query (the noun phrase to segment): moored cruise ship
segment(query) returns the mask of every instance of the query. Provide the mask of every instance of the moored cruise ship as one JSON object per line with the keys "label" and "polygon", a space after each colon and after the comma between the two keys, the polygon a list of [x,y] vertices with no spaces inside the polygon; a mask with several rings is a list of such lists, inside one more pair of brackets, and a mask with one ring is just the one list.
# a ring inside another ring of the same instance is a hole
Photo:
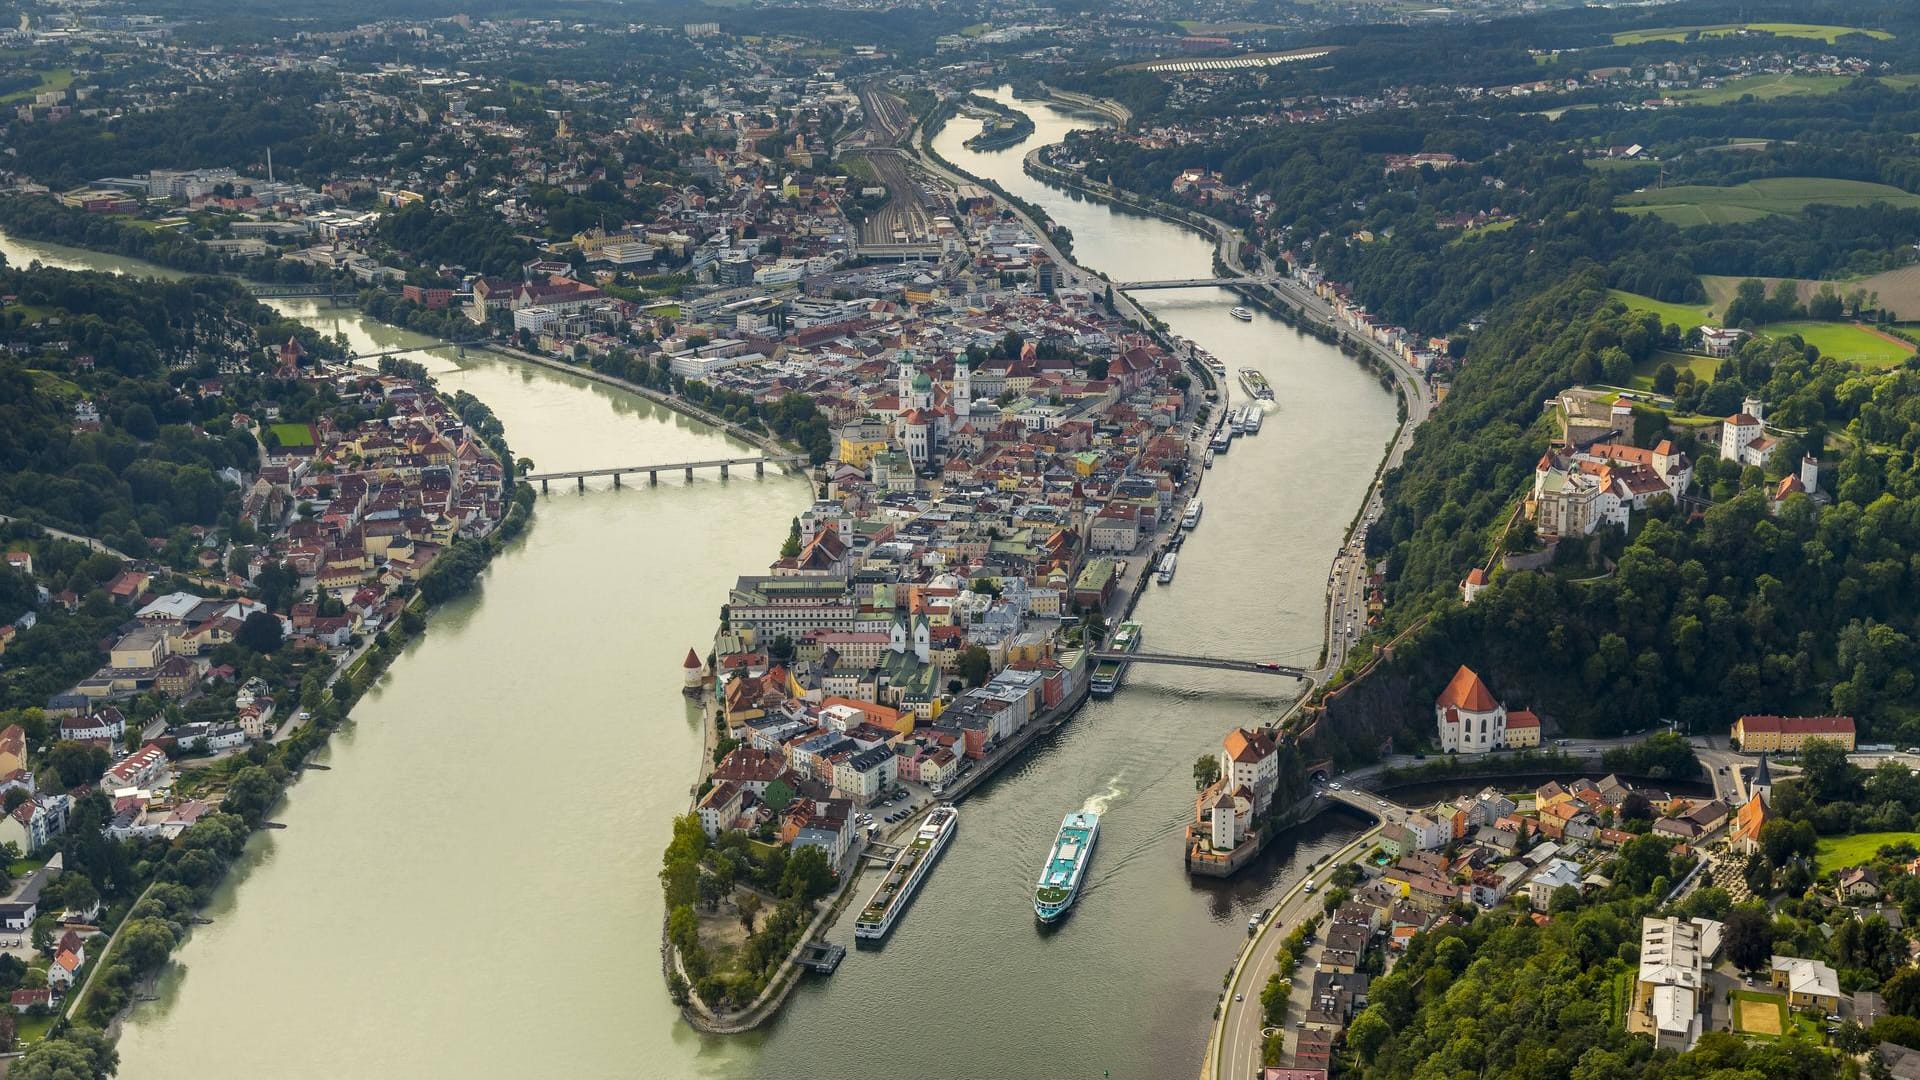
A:
{"label": "moored cruise ship", "polygon": [[1036,887],[1034,905],[1036,914],[1042,922],[1051,923],[1060,919],[1075,902],[1084,877],[1084,872],[1097,838],[1099,815],[1088,811],[1076,811],[1065,816]]}
{"label": "moored cruise ship", "polygon": [[[1089,690],[1095,697],[1108,697],[1115,693],[1129,663],[1119,660],[1100,660],[1094,669],[1089,681]],[[1113,640],[1110,651],[1128,653],[1137,651],[1141,643],[1142,631],[1139,623],[1128,621],[1121,624]]]}
{"label": "moored cruise ship", "polygon": [[1173,579],[1177,564],[1177,554],[1170,550],[1162,559],[1158,568],[1157,579],[1160,584],[1169,584]]}
{"label": "moored cruise ship", "polygon": [[957,828],[957,809],[944,805],[933,809],[923,821],[914,838],[890,864],[883,879],[856,921],[855,934],[857,939],[878,940],[886,936]]}
{"label": "moored cruise ship", "polygon": [[1181,522],[1181,528],[1190,530],[1196,527],[1202,515],[1203,507],[1202,501],[1195,497],[1186,507]]}

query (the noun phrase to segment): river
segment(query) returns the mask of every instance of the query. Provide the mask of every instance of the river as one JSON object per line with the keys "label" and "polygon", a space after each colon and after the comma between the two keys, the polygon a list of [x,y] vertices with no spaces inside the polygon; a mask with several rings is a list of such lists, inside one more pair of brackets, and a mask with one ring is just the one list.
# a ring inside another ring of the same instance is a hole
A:
{"label": "river", "polygon": [[[1296,684],[1269,676],[1135,667],[1117,698],[1096,702],[964,804],[959,835],[882,951],[854,950],[831,980],[809,980],[769,1029],[732,1040],[701,1038],[676,1021],[658,971],[658,856],[697,764],[700,732],[676,688],[686,646],[707,640],[731,578],[765,565],[809,493],[798,480],[768,477],[546,495],[527,535],[496,560],[478,593],[440,610],[321,758],[275,816],[290,828],[259,835],[149,1003],[136,1009],[122,1036],[123,1075],[149,1080],[340,1077],[747,1077],[851,1080],[1187,1076],[1198,1067],[1220,983],[1244,939],[1246,917],[1357,831],[1351,820],[1331,815],[1291,834],[1231,883],[1192,882],[1180,868],[1181,829],[1192,813],[1191,763],[1229,728],[1272,718],[1291,700]],[[1395,402],[1353,360],[1262,315],[1245,324],[1229,317],[1232,294],[1205,288],[1145,295],[1155,313],[1230,365],[1261,368],[1278,395],[1262,434],[1239,440],[1204,481],[1205,512],[1170,586],[1151,585],[1138,610],[1149,648],[1311,662],[1318,656],[1327,566],[1395,427]],[[446,389],[469,389],[500,415],[514,449],[546,469],[710,454],[725,437],[618,390],[508,360],[421,354]],[[1025,150],[1088,121],[1024,101],[1038,128],[1027,144],[980,155],[960,146],[979,123],[958,119],[936,140],[946,158],[1031,200],[1074,231],[1077,259],[1118,279],[1211,275],[1210,245],[1190,232],[1048,189],[1020,172]],[[1086,805],[1106,812],[1087,890],[1061,927],[1035,929],[1031,882],[1062,814]],[[275,304],[325,332],[345,331],[357,351],[428,343],[353,313],[304,301]],[[138,271],[129,260],[0,239],[6,257]],[[851,943],[851,914],[829,937]]]}

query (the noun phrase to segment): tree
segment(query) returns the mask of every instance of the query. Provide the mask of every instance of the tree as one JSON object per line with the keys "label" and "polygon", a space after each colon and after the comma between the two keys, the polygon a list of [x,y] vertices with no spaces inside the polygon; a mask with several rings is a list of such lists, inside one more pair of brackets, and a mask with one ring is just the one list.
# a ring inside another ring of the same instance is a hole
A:
{"label": "tree", "polygon": [[971,688],[984,684],[992,673],[992,655],[981,645],[969,645],[959,656],[957,664],[958,672]]}
{"label": "tree", "polygon": [[741,896],[737,904],[741,924],[749,935],[753,934],[755,919],[764,904],[758,894],[750,891]]}
{"label": "tree", "polygon": [[1889,1009],[1896,1014],[1920,1018],[1920,968],[1909,965],[1895,970],[1880,989]]}
{"label": "tree", "polygon": [[57,776],[62,787],[68,789],[87,786],[97,781],[110,763],[110,756],[105,749],[91,744],[70,742],[57,742],[47,755],[46,766]]}
{"label": "tree", "polygon": [[1768,964],[1773,952],[1773,928],[1771,916],[1765,906],[1749,903],[1731,909],[1724,922],[1723,941],[1727,956],[1736,966],[1745,971],[1757,971]]}
{"label": "tree", "polygon": [[1359,1056],[1362,1061],[1370,1063],[1392,1035],[1392,1029],[1377,1007],[1369,1007],[1361,1012],[1354,1020],[1347,1033],[1347,1043]]}
{"label": "tree", "polygon": [[1209,753],[1199,756],[1194,763],[1193,770],[1196,790],[1204,790],[1218,781],[1220,776],[1220,768],[1217,756]]}
{"label": "tree", "polygon": [[71,1027],[57,1035],[41,1040],[14,1062],[8,1074],[11,1080],[101,1080],[114,1074],[118,1065],[118,1056],[111,1042],[99,1031],[89,1028]]}
{"label": "tree", "polygon": [[1660,837],[1648,835],[1638,837],[1623,846],[1616,867],[1615,882],[1631,893],[1644,893],[1650,890],[1655,879],[1668,876],[1671,870],[1668,843]]}
{"label": "tree", "polygon": [[265,768],[255,765],[250,765],[238,770],[229,786],[221,805],[223,812],[236,814],[252,826],[257,826],[279,793],[279,786]]}
{"label": "tree", "polygon": [[807,845],[798,848],[789,858],[782,876],[780,892],[782,896],[805,901],[815,900],[831,891],[835,878],[824,851],[817,846]]}
{"label": "tree", "polygon": [[235,635],[235,643],[255,653],[264,655],[273,653],[280,648],[284,640],[280,618],[268,612],[254,611],[248,615]]}
{"label": "tree", "polygon": [[796,558],[801,552],[801,526],[799,520],[796,516],[791,522],[789,534],[780,551],[781,558],[786,559]]}

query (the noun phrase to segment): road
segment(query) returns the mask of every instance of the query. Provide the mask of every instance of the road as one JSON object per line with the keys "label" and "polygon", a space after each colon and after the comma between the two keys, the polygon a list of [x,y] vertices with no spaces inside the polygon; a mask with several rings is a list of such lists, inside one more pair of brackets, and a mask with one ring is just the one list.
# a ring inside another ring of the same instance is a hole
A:
{"label": "road", "polygon": [[81,544],[94,551],[108,554],[126,562],[133,562],[133,557],[92,538],[67,532],[26,520],[5,515],[0,515],[0,523],[18,523],[35,525],[48,535],[60,539]]}
{"label": "road", "polygon": [[[1214,1080],[1255,1080],[1263,1066],[1264,1018],[1259,994],[1278,967],[1277,957],[1288,933],[1321,908],[1321,894],[1305,892],[1306,879],[1296,883],[1278,902],[1243,956],[1229,985],[1223,1016],[1216,1028],[1215,1045],[1207,1060]],[[1333,866],[1351,859],[1368,849],[1381,828],[1375,825],[1310,873],[1322,881]],[[1295,978],[1311,978],[1311,967],[1295,973]]]}

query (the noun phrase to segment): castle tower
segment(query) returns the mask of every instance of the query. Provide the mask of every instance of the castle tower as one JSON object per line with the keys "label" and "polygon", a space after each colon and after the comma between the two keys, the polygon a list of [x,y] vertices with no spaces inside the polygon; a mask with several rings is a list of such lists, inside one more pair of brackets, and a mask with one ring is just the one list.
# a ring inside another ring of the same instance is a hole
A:
{"label": "castle tower", "polygon": [[1755,419],[1764,423],[1765,419],[1764,413],[1765,403],[1756,396],[1748,396],[1743,401],[1742,411]]}
{"label": "castle tower", "polygon": [[913,356],[910,350],[902,349],[900,354],[897,392],[902,410],[909,408],[914,374]]}
{"label": "castle tower", "polygon": [[1800,482],[1810,496],[1818,490],[1819,468],[1819,460],[1810,454],[1803,456],[1799,474]]}

